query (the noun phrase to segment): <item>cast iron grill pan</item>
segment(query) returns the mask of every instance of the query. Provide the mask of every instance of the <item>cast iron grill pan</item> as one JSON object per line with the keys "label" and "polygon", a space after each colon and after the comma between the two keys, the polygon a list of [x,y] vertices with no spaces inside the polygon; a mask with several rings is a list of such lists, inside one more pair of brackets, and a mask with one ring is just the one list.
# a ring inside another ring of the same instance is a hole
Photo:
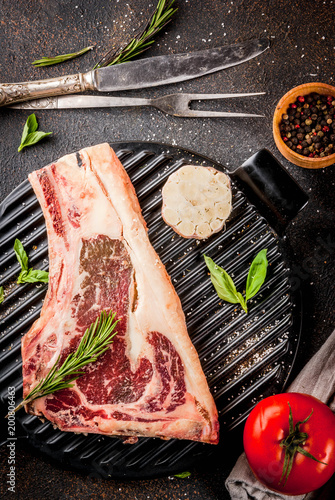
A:
{"label": "cast iron grill pan", "polygon": [[[202,242],[183,239],[164,223],[160,215],[162,186],[170,174],[185,164],[195,164],[214,167],[223,170],[222,166],[202,156],[172,147],[149,143],[120,143],[112,145],[134,184],[149,231],[150,240],[166,267],[182,303],[190,336],[197,350],[220,415],[221,434],[220,445],[224,446],[225,435],[241,424],[255,404],[262,398],[281,391],[291,369],[297,347],[300,329],[300,315],[290,283],[290,273],[278,238],[267,222],[248,201],[243,193],[233,184],[233,210],[225,230]],[[13,249],[14,239],[19,237],[28,253],[30,265],[39,269],[48,270],[48,254],[47,237],[43,214],[28,179],[7,197],[0,207],[0,283],[5,286],[6,298],[0,309],[0,398],[3,415],[7,410],[7,391],[9,386],[15,386],[17,405],[22,399],[22,377],[21,338],[39,316],[47,286],[40,284],[16,285],[15,280],[20,270]],[[39,419],[20,410],[15,416],[18,436],[28,436],[29,444],[67,467],[74,467],[105,478],[140,478],[171,474],[189,469],[198,461],[213,452],[214,446],[186,441],[140,438],[136,445],[124,445],[119,439],[96,435],[79,435],[58,431],[48,422],[42,423]],[[236,305],[220,302],[210,282],[202,255],[207,254],[232,275],[239,290],[243,289],[250,262],[263,247],[268,249],[269,270],[267,280],[260,293],[251,301],[248,316]]]}

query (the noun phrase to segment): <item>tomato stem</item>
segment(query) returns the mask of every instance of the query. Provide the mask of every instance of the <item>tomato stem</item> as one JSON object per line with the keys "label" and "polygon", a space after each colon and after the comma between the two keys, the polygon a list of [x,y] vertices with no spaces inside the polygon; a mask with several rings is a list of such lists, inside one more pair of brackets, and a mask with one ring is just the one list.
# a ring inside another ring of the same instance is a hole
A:
{"label": "tomato stem", "polygon": [[303,420],[297,422],[294,427],[293,420],[293,416],[291,407],[288,401],[289,411],[289,433],[287,437],[281,441],[280,445],[285,451],[284,461],[282,474],[278,484],[280,484],[284,478],[285,479],[284,486],[287,481],[293,465],[294,460],[296,453],[300,453],[307,457],[325,465],[329,465],[328,464],[317,459],[312,455],[301,447],[301,445],[305,445],[306,441],[308,438],[308,434],[300,431],[300,426],[308,421],[311,417],[313,413],[313,408],[309,415]]}

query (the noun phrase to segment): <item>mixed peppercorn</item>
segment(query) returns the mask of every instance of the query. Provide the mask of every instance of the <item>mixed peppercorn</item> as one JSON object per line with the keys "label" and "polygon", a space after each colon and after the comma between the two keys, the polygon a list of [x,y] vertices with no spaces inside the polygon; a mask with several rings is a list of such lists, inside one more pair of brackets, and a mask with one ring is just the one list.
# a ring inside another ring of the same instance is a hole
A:
{"label": "mixed peppercorn", "polygon": [[282,139],[289,148],[299,154],[312,158],[324,157],[329,155],[335,153],[335,97],[313,93],[304,96],[299,96],[295,102],[291,103],[286,113],[282,114],[282,119],[279,127]]}

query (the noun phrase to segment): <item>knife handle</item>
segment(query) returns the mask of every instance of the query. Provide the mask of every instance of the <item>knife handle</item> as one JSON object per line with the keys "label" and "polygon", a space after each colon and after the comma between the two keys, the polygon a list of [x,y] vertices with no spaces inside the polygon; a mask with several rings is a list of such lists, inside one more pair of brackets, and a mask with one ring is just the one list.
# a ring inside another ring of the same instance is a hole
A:
{"label": "knife handle", "polygon": [[71,94],[87,90],[94,90],[95,86],[94,77],[94,71],[88,71],[90,72],[48,79],[29,82],[0,84],[0,106],[4,106],[19,102],[46,97],[57,96],[65,94]]}

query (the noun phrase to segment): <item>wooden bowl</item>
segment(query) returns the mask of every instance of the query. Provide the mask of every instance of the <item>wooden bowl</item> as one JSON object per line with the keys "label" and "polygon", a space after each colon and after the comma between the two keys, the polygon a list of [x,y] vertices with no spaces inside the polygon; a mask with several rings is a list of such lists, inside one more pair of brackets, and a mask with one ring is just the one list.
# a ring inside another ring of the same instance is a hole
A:
{"label": "wooden bowl", "polygon": [[273,119],[273,135],[277,147],[284,157],[294,164],[304,168],[315,169],[326,167],[335,163],[335,153],[322,158],[310,158],[299,154],[288,147],[282,139],[280,133],[279,126],[282,119],[282,114],[285,114],[290,104],[295,102],[298,96],[303,95],[307,95],[313,92],[323,95],[331,95],[335,97],[335,87],[322,83],[315,83],[311,83],[303,84],[294,88],[284,95],[277,104]]}

